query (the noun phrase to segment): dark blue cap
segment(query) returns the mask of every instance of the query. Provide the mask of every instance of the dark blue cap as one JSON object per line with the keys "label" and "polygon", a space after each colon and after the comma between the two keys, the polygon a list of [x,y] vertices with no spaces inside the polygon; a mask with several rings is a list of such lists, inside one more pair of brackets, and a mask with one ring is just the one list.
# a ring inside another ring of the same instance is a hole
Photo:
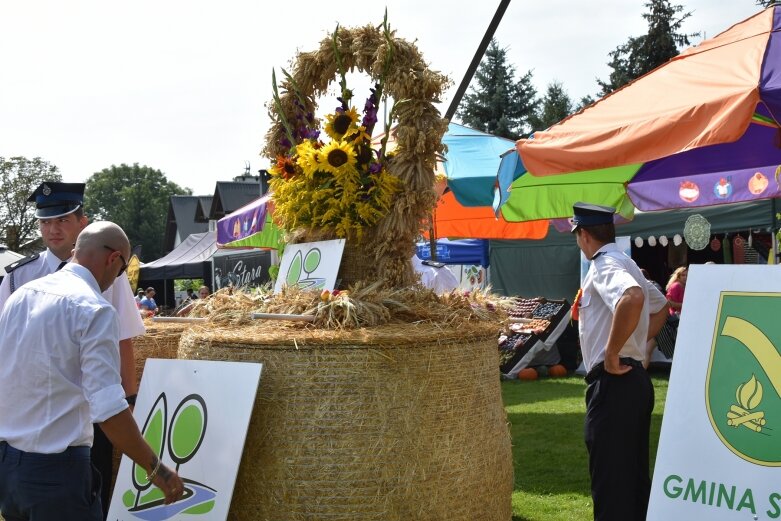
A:
{"label": "dark blue cap", "polygon": [[615,208],[611,207],[581,202],[578,202],[573,205],[573,218],[569,221],[572,226],[571,231],[572,233],[579,227],[585,227],[613,223],[613,217],[615,213]]}
{"label": "dark blue cap", "polygon": [[44,182],[36,188],[27,201],[35,203],[36,207],[35,217],[41,219],[46,219],[60,217],[74,212],[80,208],[83,204],[83,196],[85,187],[85,183],[74,183]]}

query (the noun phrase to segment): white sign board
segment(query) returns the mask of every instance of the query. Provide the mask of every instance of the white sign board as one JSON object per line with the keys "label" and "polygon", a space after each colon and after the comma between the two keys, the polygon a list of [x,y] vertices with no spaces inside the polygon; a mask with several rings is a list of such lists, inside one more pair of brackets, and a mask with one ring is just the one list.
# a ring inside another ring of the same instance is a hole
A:
{"label": "white sign board", "polygon": [[781,518],[781,271],[775,266],[723,265],[697,265],[690,268],[664,414],[647,520],[662,521],[682,519],[718,521],[725,520],[764,520]]}
{"label": "white sign board", "polygon": [[283,286],[297,286],[301,289],[333,290],[334,289],[344,247],[345,239],[294,244],[286,246],[281,260],[279,273],[275,285],[275,292],[280,292]]}
{"label": "white sign board", "polygon": [[163,505],[163,494],[146,480],[146,471],[123,455],[113,494],[108,519],[115,521],[153,521],[176,520],[203,521],[226,520],[228,513],[250,417],[256,397],[262,364],[254,363],[147,359],[134,413],[134,417],[145,438],[166,465],[176,470],[185,483],[185,496],[171,505]]}

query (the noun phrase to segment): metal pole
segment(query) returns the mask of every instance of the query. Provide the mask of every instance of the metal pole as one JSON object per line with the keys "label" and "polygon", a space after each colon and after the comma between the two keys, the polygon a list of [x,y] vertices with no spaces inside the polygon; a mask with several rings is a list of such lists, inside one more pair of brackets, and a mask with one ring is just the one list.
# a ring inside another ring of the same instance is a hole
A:
{"label": "metal pole", "polygon": [[501,0],[498,8],[473,58],[471,63],[464,76],[444,117],[448,120],[452,119],[481,60],[511,0]]}
{"label": "metal pole", "polygon": [[[471,62],[444,116],[449,121],[452,119],[473,77],[475,72],[481,61],[511,0],[501,0],[496,12],[490,23],[482,40],[479,45]],[[431,255],[431,260],[437,260],[436,251],[436,235],[434,227],[435,216],[432,212],[432,220],[429,232],[429,236]]]}

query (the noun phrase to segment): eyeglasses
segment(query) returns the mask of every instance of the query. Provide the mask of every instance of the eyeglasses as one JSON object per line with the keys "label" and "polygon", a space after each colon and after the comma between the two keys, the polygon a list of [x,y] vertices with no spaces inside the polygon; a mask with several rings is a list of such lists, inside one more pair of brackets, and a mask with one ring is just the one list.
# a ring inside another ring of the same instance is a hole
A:
{"label": "eyeglasses", "polygon": [[119,253],[120,258],[122,261],[122,265],[120,270],[117,275],[117,277],[121,276],[123,272],[124,273],[128,266],[128,264],[123,255],[117,250],[106,245],[102,246],[113,253],[115,253],[113,252]]}

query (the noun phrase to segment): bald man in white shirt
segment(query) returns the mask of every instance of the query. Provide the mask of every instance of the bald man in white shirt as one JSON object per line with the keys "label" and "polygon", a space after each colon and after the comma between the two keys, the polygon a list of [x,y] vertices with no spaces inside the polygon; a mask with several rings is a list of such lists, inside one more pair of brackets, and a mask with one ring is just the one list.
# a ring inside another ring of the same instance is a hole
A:
{"label": "bald man in white shirt", "polygon": [[117,311],[101,295],[127,267],[131,247],[123,231],[115,224],[102,222],[87,226],[78,237],[73,260],[57,272],[24,285],[10,297],[0,315],[0,425],[0,510],[6,521],[100,521],[103,517],[100,495],[100,481],[90,462],[89,449],[93,440],[92,423],[98,423],[115,446],[146,470],[150,481],[161,489],[168,504],[182,497],[184,486],[178,475],[163,464],[143,438],[130,412],[120,380],[118,344],[119,340]]}

